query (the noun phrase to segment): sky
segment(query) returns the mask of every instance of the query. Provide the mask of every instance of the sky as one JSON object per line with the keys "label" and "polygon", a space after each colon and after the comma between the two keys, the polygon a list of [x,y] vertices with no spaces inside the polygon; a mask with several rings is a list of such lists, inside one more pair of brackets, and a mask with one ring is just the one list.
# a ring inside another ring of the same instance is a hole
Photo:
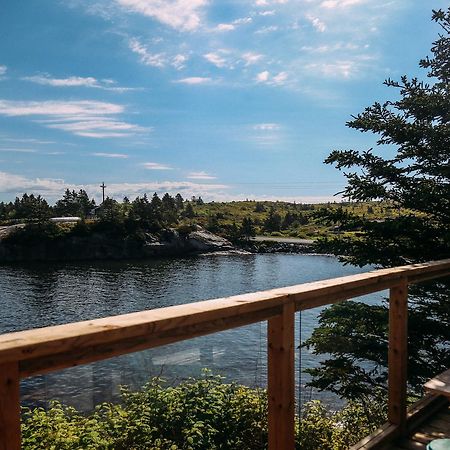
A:
{"label": "sky", "polygon": [[65,189],[86,189],[90,196],[101,199],[100,183],[106,183],[106,194],[118,200],[152,192],[201,196],[206,201],[224,201],[245,199],[314,202],[340,200],[335,194],[345,187],[345,178],[338,170],[322,163],[332,149],[368,149],[375,145],[375,136],[348,129],[345,123],[373,102],[396,98],[397,92],[381,83],[388,77],[396,79],[403,75],[427,77],[417,62],[427,54],[440,29],[431,20],[432,9],[447,8],[447,1],[373,0],[2,0],[0,8],[0,201],[9,201],[25,192],[39,194],[53,202],[62,196]]}

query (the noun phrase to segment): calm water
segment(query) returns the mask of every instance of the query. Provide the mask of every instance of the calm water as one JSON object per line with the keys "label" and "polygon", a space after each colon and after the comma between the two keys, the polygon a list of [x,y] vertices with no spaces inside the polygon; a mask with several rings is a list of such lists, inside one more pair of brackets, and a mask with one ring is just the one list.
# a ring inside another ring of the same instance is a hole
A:
{"label": "calm water", "polygon": [[[106,262],[66,264],[41,264],[0,267],[0,333],[96,318],[278,287],[351,274],[367,270],[342,265],[335,258],[323,256],[280,254],[260,254],[256,255],[212,255],[188,258],[130,262]],[[173,382],[189,376],[197,376],[204,367],[233,380],[253,386],[266,384],[266,323],[261,323],[121,357],[22,381],[22,403],[29,405],[45,405],[48,399],[57,398],[84,410],[89,410],[98,402],[117,399],[117,385],[124,384],[138,387],[151,376],[160,375]],[[302,312],[301,323],[301,339],[307,338],[317,323],[318,309]],[[303,368],[317,365],[320,360],[303,349],[300,362]],[[314,398],[320,397],[332,404],[335,400],[329,393],[313,393]],[[379,295],[367,297],[370,302],[380,301]],[[312,393],[304,389],[301,396],[306,400]],[[303,385],[308,379],[304,373],[299,381]],[[299,341],[298,325],[295,338]]]}

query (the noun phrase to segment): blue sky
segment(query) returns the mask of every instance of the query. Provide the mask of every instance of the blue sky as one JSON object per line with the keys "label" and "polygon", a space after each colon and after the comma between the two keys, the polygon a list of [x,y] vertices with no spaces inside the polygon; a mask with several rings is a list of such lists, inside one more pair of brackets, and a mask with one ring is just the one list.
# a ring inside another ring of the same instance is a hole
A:
{"label": "blue sky", "polygon": [[448,6],[445,1],[377,0],[257,0],[250,1],[174,0],[3,0],[0,9],[0,200],[12,200],[24,191],[39,193],[52,201],[61,197],[65,188],[86,189],[90,195],[100,199],[100,183],[105,180],[107,194],[117,199],[158,191],[201,196],[206,200],[275,199],[304,202],[328,201],[345,185],[343,175],[322,161],[332,149],[371,148],[375,138],[347,129],[344,123],[374,101],[394,98],[395,92],[381,85],[385,77],[398,78],[403,74],[425,76],[417,61],[426,55],[439,30],[430,20],[431,10]]}

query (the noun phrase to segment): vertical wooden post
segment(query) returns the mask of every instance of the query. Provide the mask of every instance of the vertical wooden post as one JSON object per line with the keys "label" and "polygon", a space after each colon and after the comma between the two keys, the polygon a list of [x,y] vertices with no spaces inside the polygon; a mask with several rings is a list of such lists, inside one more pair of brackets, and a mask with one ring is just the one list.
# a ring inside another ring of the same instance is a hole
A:
{"label": "vertical wooden post", "polygon": [[20,413],[19,375],[18,362],[8,363],[0,364],[0,450],[20,450],[21,446]]}
{"label": "vertical wooden post", "polygon": [[293,303],[284,305],[282,314],[273,318],[268,321],[268,416],[269,450],[293,450],[295,445],[294,424],[295,391],[294,346],[294,328],[295,308]]}
{"label": "vertical wooden post", "polygon": [[408,292],[408,286],[405,279],[402,283],[390,289],[389,310],[389,340],[388,363],[388,385],[389,389],[388,410],[388,419],[393,424],[398,425],[400,433],[406,432],[406,416],[407,368],[407,322],[408,308],[407,304]]}

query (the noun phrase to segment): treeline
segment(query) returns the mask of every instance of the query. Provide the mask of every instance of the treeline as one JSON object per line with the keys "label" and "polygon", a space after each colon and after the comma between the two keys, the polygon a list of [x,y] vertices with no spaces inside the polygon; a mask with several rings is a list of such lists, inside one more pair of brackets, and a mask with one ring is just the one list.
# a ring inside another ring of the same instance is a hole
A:
{"label": "treeline", "polygon": [[[353,233],[358,231],[359,227],[355,221],[354,227],[349,227],[346,218],[349,214],[362,218],[366,217],[376,220],[392,216],[392,208],[389,204],[339,203],[309,204],[263,201],[204,202],[201,197],[192,197],[186,200],[179,193],[174,196],[167,193],[161,196],[157,194],[139,196],[132,200],[126,197],[121,202],[108,197],[99,205],[83,190],[76,191],[67,189],[61,199],[50,205],[46,199],[39,195],[24,193],[21,198],[17,197],[14,202],[0,203],[0,223],[4,225],[17,223],[44,224],[52,217],[79,217],[93,229],[93,221],[133,231],[139,229],[153,233],[169,228],[179,228],[180,232],[186,233],[195,225],[199,225],[234,242],[246,240],[255,235],[267,235],[300,237],[313,239],[337,232]],[[329,214],[334,214],[333,220],[327,220]]]}
{"label": "treeline", "polygon": [[[109,221],[121,221],[127,219],[154,225],[158,227],[176,224],[181,217],[194,217],[191,203],[186,204],[183,198],[179,193],[174,197],[167,193],[160,198],[155,192],[150,200],[146,194],[131,201],[126,196],[121,203],[109,197],[98,206],[94,200],[90,198],[85,190],[76,191],[67,189],[61,199],[57,200],[55,204],[51,205],[40,195],[29,194],[25,193],[21,198],[17,197],[14,202],[0,202],[0,220],[4,223],[17,221],[26,222],[44,222],[53,217],[78,217],[82,219],[99,219]],[[196,202],[202,202],[200,197]]]}

